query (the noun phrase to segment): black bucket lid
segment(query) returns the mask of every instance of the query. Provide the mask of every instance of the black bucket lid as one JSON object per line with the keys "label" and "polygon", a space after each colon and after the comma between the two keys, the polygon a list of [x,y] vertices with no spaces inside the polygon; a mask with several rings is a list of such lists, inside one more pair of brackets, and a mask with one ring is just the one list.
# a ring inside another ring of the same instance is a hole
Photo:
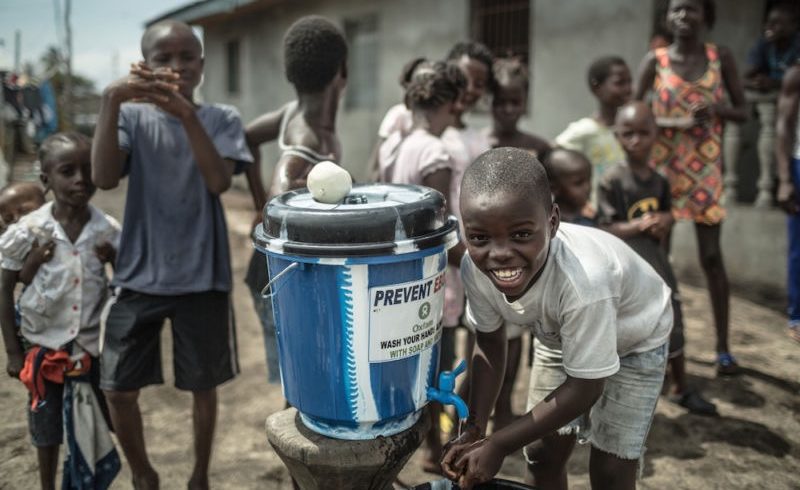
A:
{"label": "black bucket lid", "polygon": [[388,184],[366,184],[354,186],[340,204],[327,204],[315,201],[307,189],[292,191],[277,196],[268,203],[263,212],[263,232],[256,235],[256,245],[264,249],[288,255],[323,257],[342,257],[402,254],[442,245],[451,246],[457,242],[457,220],[448,216],[444,198],[441,193],[423,186]]}

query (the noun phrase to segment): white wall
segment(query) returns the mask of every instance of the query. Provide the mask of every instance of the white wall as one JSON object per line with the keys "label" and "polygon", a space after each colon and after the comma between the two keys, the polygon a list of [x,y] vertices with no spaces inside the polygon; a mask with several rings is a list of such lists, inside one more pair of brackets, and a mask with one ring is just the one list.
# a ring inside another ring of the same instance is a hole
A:
{"label": "white wall", "polygon": [[627,61],[633,73],[647,50],[652,28],[653,6],[651,1],[633,0],[607,0],[597,1],[575,0],[532,0],[532,27],[531,62],[533,75],[530,113],[532,117],[527,126],[537,133],[552,139],[571,122],[595,111],[595,100],[588,89],[586,74],[589,65],[594,59],[606,55],[618,55]]}

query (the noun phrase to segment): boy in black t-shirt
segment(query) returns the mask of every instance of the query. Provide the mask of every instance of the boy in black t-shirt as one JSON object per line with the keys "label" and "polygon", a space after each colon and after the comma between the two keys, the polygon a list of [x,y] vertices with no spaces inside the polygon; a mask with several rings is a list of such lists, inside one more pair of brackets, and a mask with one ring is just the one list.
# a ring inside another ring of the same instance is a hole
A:
{"label": "boy in black t-shirt", "polygon": [[673,384],[670,399],[694,413],[704,415],[717,415],[716,407],[686,385],[682,311],[677,289],[677,283],[662,242],[668,235],[674,222],[671,212],[671,197],[669,182],[648,165],[649,156],[657,135],[654,117],[648,106],[641,102],[632,102],[620,108],[617,114],[615,132],[626,155],[626,161],[607,170],[600,183],[598,197],[598,221],[601,228],[623,239],[658,272],[673,291],[672,299],[674,316],[674,324],[670,339],[669,354],[669,370]]}

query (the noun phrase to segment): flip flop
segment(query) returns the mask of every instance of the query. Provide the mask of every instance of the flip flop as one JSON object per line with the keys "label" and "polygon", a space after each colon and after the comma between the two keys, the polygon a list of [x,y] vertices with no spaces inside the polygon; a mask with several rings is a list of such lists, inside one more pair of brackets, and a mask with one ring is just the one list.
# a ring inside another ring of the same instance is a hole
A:
{"label": "flip flop", "polygon": [[740,368],[735,358],[729,352],[720,352],[717,357],[717,371],[718,375],[727,376],[732,376],[741,374]]}

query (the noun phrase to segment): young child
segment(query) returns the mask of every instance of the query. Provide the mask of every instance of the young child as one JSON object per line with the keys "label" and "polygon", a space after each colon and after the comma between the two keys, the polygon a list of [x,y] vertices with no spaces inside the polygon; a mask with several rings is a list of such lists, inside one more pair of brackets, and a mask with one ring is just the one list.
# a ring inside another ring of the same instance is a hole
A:
{"label": "young child", "polygon": [[[278,139],[282,154],[276,169],[276,175],[282,174],[280,185],[272,188],[272,195],[305,186],[304,178],[286,178],[289,171],[304,175],[318,162],[324,160],[339,161],[341,156],[340,144],[335,131],[338,106],[345,84],[347,49],[345,38],[331,22],[322,17],[303,17],[290,27],[284,39],[284,61],[287,77],[295,87],[297,99],[275,111],[262,115],[247,125],[245,132],[248,145],[255,161],[247,170],[247,177],[256,210],[255,224],[261,221],[263,208],[269,199],[261,178],[260,145]],[[254,250],[245,279],[263,328],[267,364],[268,382],[280,383],[280,372],[272,302],[262,296],[262,291],[268,281],[266,255]]]}
{"label": "young child", "polygon": [[630,99],[632,91],[630,70],[624,60],[617,56],[605,56],[595,60],[589,67],[587,76],[589,88],[598,102],[597,111],[592,115],[571,123],[555,140],[557,146],[580,152],[588,158],[593,167],[591,201],[595,205],[598,184],[606,168],[624,160],[624,154],[613,132],[616,110]]}
{"label": "young child", "polygon": [[[33,445],[37,448],[41,488],[55,488],[59,448],[64,438],[63,426],[67,426],[68,458],[65,463],[63,488],[87,485],[93,488],[107,488],[119,469],[119,461],[114,450],[103,415],[90,410],[93,425],[73,426],[73,418],[62,417],[63,410],[79,411],[87,405],[101,409],[104,403],[99,387],[99,356],[100,313],[109,292],[104,263],[113,262],[119,237],[119,226],[116,221],[88,204],[95,190],[90,177],[90,140],[79,133],[69,132],[52,135],[43,142],[39,154],[44,185],[53,191],[54,201],[41,206],[10,226],[0,239],[2,258],[2,278],[0,282],[0,322],[8,358],[7,373],[13,377],[20,377],[32,390],[33,403],[28,410],[29,429]],[[15,334],[14,288],[23,265],[37,242],[55,244],[46,250],[51,254],[36,264],[38,271],[19,299],[21,343]],[[75,463],[76,450],[84,447],[75,441],[75,434],[84,434],[82,441],[95,441],[96,459],[88,458],[89,453],[84,454],[89,473],[84,473]],[[73,374],[62,375],[59,382],[41,374],[48,365],[53,373],[75,370]],[[85,399],[78,404],[62,393],[78,391],[96,401]],[[87,380],[93,389],[81,389],[72,385]],[[109,454],[108,467],[95,463]],[[35,188],[28,187],[34,202],[39,199]],[[97,431],[97,440],[93,437],[92,431]]]}
{"label": "young child", "polygon": [[493,91],[492,104],[492,112],[493,124],[488,133],[490,143],[493,148],[502,147],[514,147],[529,150],[542,161],[551,148],[550,143],[541,137],[519,130],[517,126],[519,120],[526,111],[528,104],[528,98],[529,78],[526,66],[518,58],[501,58],[494,61],[493,72],[496,83]]}
{"label": "young child", "polygon": [[44,192],[40,186],[32,182],[20,182],[7,185],[0,192],[0,233],[4,232],[11,224],[15,223],[23,216],[41,207],[45,202]]}
{"label": "young child", "polygon": [[656,270],[672,290],[672,304],[674,319],[669,346],[669,366],[673,388],[669,398],[693,413],[704,415],[717,415],[716,407],[686,385],[682,310],[675,277],[662,245],[674,222],[671,213],[671,196],[667,180],[655,172],[649,165],[649,157],[657,136],[655,120],[649,107],[640,101],[624,105],[618,112],[615,131],[626,154],[626,162],[608,169],[600,184],[598,202],[599,221],[601,228],[623,239]]}
{"label": "young child", "polygon": [[[10,184],[0,190],[0,234],[4,233],[9,226],[19,221],[22,217],[39,208],[45,203],[45,197],[43,189],[38,185],[32,182],[19,182]],[[41,263],[51,259],[55,244],[52,240],[41,243],[37,241],[32,246],[19,272],[19,281],[27,286],[31,283]]]}
{"label": "young child", "polygon": [[[380,124],[378,131],[378,140],[370,156],[368,167],[371,170],[374,180],[379,180],[378,156],[380,147],[393,132],[399,131],[404,135],[409,133],[413,124],[412,114],[405,101],[391,107],[386,113]],[[404,65],[401,71],[399,79],[399,83],[405,93],[414,76],[422,71],[429,69],[431,65],[430,61],[423,57],[418,57],[411,60]]]}
{"label": "young child", "polygon": [[[413,123],[409,134],[405,136],[399,131],[392,133],[379,149],[379,162],[380,180],[386,182],[423,185],[436,189],[445,196],[452,212],[454,189],[453,160],[440,138],[445,129],[454,124],[457,111],[456,107],[466,85],[465,77],[457,67],[441,62],[433,63],[430,71],[416,75],[407,88],[405,99],[412,113]],[[441,449],[439,412],[438,408],[432,412],[432,426],[427,437],[429,451],[423,467],[426,471],[438,472]],[[453,323],[443,322],[444,329],[440,362],[441,370],[450,369],[455,356],[453,349]],[[453,310],[454,304],[463,304],[463,291],[457,282],[448,281],[445,292],[445,309]],[[456,267],[450,264],[446,273],[448,279],[458,275]],[[449,254],[449,260],[454,260],[454,254]],[[463,248],[454,253],[463,253]]]}
{"label": "young child", "polygon": [[141,40],[143,61],[133,67],[129,75],[113,83],[104,90],[92,152],[93,181],[102,189],[115,188],[123,176],[129,177],[122,238],[113,283],[120,291],[108,314],[102,360],[101,388],[106,392],[115,429],[131,469],[134,486],[139,489],[158,488],[158,475],[147,457],[138,400],[140,388],[163,382],[160,358],[160,333],[164,320],[170,317],[176,353],[173,360],[176,388],[192,392],[195,464],[187,487],[208,488],[208,471],[217,411],[217,386],[235,377],[238,369],[230,299],[231,273],[227,230],[219,195],[229,187],[233,172],[252,160],[237,111],[228,106],[196,104],[192,95],[202,76],[203,60],[201,43],[187,24],[167,20],[148,27]]}
{"label": "young child", "polygon": [[[592,443],[590,470],[592,482],[602,482],[605,488],[634,488],[637,469],[663,381],[672,316],[669,287],[642,258],[615,236],[589,227],[560,223],[559,207],[553,203],[544,167],[527,151],[500,147],[483,154],[466,172],[462,183],[461,204],[468,251],[461,268],[468,301],[465,318],[478,330],[469,407],[474,417],[461,437],[452,441],[442,461],[445,474],[466,489],[494,477],[506,456],[526,446],[526,455],[537,486],[544,488],[566,488],[565,464],[578,435]],[[505,321],[530,327],[541,344],[563,351],[563,364],[543,364],[535,357],[528,403],[530,412],[506,427],[485,438],[486,423],[496,397],[505,364]],[[591,424],[591,433],[582,416],[588,413]]]}
{"label": "young child", "polygon": [[745,98],[732,53],[727,49],[704,41],[706,30],[712,28],[715,18],[714,0],[670,0],[666,20],[675,41],[667,47],[650,52],[641,63],[635,97],[641,101],[652,90],[651,104],[659,129],[659,138],[651,157],[651,164],[670,181],[674,218],[694,221],[701,265],[707,278],[716,333],[717,372],[721,375],[735,375],[740,371],[729,345],[729,285],[721,251],[720,237],[725,211],[720,202],[723,190],[722,167],[722,130],[724,121],[743,122],[746,118]]}
{"label": "young child", "polygon": [[797,118],[800,113],[800,58],[787,72],[779,96],[776,130],[776,159],[779,182],[776,198],[779,204],[788,215],[787,224],[788,250],[788,275],[787,294],[789,302],[788,312],[789,320],[787,333],[795,342],[800,342],[800,125]]}
{"label": "young child", "polygon": [[[464,171],[481,154],[491,148],[486,130],[469,126],[465,119],[467,113],[473,110],[486,93],[493,90],[495,86],[493,72],[494,56],[486,45],[473,41],[462,41],[455,44],[446,55],[447,62],[458,67],[466,78],[467,85],[459,102],[455,107],[455,124],[445,130],[441,138],[453,161],[451,184],[454,190],[450,197],[452,211],[461,222],[459,202],[460,184]],[[460,276],[454,268],[448,275],[446,279],[452,295],[452,300],[446,303],[443,320],[444,327],[457,327],[461,325],[464,308],[464,294]],[[441,366],[446,370],[455,359],[456,341],[454,328],[444,328],[440,344],[442,348]],[[459,268],[464,249],[463,245],[449,250],[448,257],[451,265]],[[463,399],[467,399],[471,369],[469,366],[458,388],[458,395]],[[474,333],[468,331],[465,349],[467,361],[472,358],[472,350],[475,342]]]}
{"label": "young child", "polygon": [[580,152],[557,147],[549,154],[544,163],[554,201],[559,207],[562,222],[590,226],[597,226],[594,218],[586,215],[587,204],[591,195],[592,166],[588,159]]}
{"label": "young child", "polygon": [[786,3],[774,3],[770,8],[765,22],[763,34],[752,48],[747,59],[747,65],[744,75],[744,86],[749,89],[765,92],[774,92],[780,88],[785,71],[792,66],[796,59],[800,58],[800,32],[798,32],[798,11],[797,6]]}

